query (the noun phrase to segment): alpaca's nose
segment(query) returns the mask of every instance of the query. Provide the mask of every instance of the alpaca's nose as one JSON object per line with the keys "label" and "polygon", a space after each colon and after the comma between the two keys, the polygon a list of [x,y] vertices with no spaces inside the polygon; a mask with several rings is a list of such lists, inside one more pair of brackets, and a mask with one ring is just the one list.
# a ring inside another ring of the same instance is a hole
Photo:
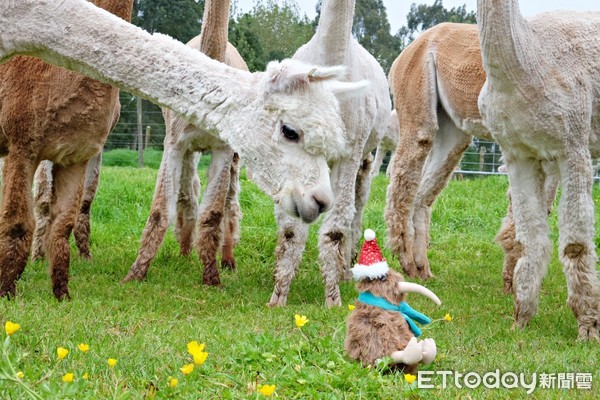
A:
{"label": "alpaca's nose", "polygon": [[321,196],[317,194],[313,194],[313,200],[314,200],[318,207],[319,213],[320,214],[330,209],[331,203],[330,199],[326,198],[325,196]]}

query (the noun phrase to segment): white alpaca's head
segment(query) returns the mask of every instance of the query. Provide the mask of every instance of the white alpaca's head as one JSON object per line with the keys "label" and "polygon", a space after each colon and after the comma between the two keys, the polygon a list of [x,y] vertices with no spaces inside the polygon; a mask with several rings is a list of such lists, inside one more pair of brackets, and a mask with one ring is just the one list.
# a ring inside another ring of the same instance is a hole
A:
{"label": "white alpaca's head", "polygon": [[345,74],[344,67],[318,67],[291,60],[285,60],[279,63],[273,61],[262,76],[256,106],[257,114],[252,122],[245,126],[250,131],[248,140],[244,140],[241,155],[253,173],[253,180],[291,215],[300,218],[307,223],[313,222],[323,212],[330,208],[334,200],[329,178],[328,162],[347,156],[348,152],[338,101],[342,96],[355,96],[362,93],[369,83],[363,81],[354,83],[339,81]]}

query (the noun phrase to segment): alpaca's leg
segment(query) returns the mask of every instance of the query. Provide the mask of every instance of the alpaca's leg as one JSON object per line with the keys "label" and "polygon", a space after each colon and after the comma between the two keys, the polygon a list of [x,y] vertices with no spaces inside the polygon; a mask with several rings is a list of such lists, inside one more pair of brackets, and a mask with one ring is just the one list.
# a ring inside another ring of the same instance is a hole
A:
{"label": "alpaca's leg", "polygon": [[302,258],[308,236],[308,225],[304,224],[299,221],[288,216],[280,207],[276,205],[275,210],[275,214],[279,228],[278,239],[276,250],[276,255],[277,261],[274,276],[275,283],[273,292],[270,300],[268,306],[273,307],[286,305],[291,283],[296,273]]}
{"label": "alpaca's leg", "polygon": [[37,168],[34,178],[34,205],[35,227],[32,246],[32,253],[31,257],[32,261],[43,258],[44,254],[44,240],[50,219],[50,208],[52,193],[52,162],[48,161],[42,161]]}
{"label": "alpaca's leg", "polygon": [[91,255],[89,246],[91,229],[90,216],[91,205],[94,200],[98,188],[101,164],[102,160],[102,153],[100,152],[89,160],[86,172],[81,206],[79,210],[76,223],[73,232],[75,240],[80,256],[86,259],[91,259]]}
{"label": "alpaca's leg", "polygon": [[141,245],[136,259],[125,278],[123,279],[122,283],[133,280],[141,280],[145,278],[151,261],[153,260],[165,236],[169,224],[175,213],[176,204],[179,187],[184,152],[177,147],[172,145],[168,140],[165,140],[165,147],[157,179],[151,210],[146,225],[142,234]]}
{"label": "alpaca's leg", "polygon": [[217,254],[223,241],[223,224],[226,200],[230,185],[231,165],[233,157],[233,151],[228,148],[221,150],[213,150],[209,169],[207,186],[200,207],[200,212],[198,233],[198,237],[196,245],[201,260],[204,266],[203,277],[203,283],[209,285],[216,286],[220,286],[220,278],[217,266]]}
{"label": "alpaca's leg", "polygon": [[231,166],[230,177],[230,185],[225,204],[224,237],[224,241],[221,254],[221,267],[233,270],[237,267],[233,251],[239,241],[240,233],[240,221],[242,217],[241,208],[239,204],[239,190],[240,192],[239,177],[241,164],[238,153],[234,153]]}
{"label": "alpaca's leg", "polygon": [[8,296],[13,298],[16,293],[16,282],[24,271],[31,246],[32,234],[34,229],[33,204],[31,192],[33,178],[35,167],[29,160],[19,158],[18,154],[15,150],[16,156],[11,153],[5,158],[4,162],[0,212],[0,297]]}
{"label": "alpaca's leg", "polygon": [[382,141],[377,148],[372,164],[372,178],[374,178],[378,176],[385,157],[387,153],[388,149],[384,146],[383,141]]}
{"label": "alpaca's leg", "polygon": [[[388,187],[385,211],[385,218],[388,229],[388,245],[394,254],[398,256],[403,269],[407,276],[414,277],[419,274],[414,259],[414,228],[413,224],[414,208],[414,201],[422,179],[423,167],[432,148],[437,128],[436,116],[432,114],[430,123],[426,126],[416,125],[407,118],[401,125],[400,141],[392,160],[390,182]],[[399,116],[407,114],[399,111]]]}
{"label": "alpaca's leg", "polygon": [[[319,254],[321,270],[325,284],[325,300],[328,307],[341,305],[341,296],[338,283],[341,277],[345,276],[352,263],[352,250],[354,231],[353,225],[357,214],[355,197],[357,192],[356,186],[359,172],[362,166],[362,156],[357,153],[361,151],[357,149],[352,157],[333,166],[331,171],[332,185],[334,189],[335,202],[332,209],[324,214],[323,222],[319,231]],[[368,177],[369,171],[367,167],[365,176]],[[364,183],[369,183],[366,178]],[[361,192],[365,190],[363,186]]]}
{"label": "alpaca's leg", "polygon": [[583,340],[590,339],[600,340],[599,334],[600,316],[600,284],[596,267],[597,258],[594,241],[594,205],[592,197],[592,173],[590,160],[584,156],[579,156],[580,152],[573,151],[567,154],[569,159],[560,164],[562,195],[559,208],[559,254],[567,280],[568,294],[567,302],[578,320],[578,338]]}
{"label": "alpaca's leg", "polygon": [[69,238],[76,222],[82,196],[87,162],[65,166],[54,164],[52,170],[53,180],[51,210],[51,219],[44,242],[46,255],[50,266],[53,290],[55,296],[58,300],[69,299],[68,282],[69,277],[70,255]]}
{"label": "alpaca's leg", "polygon": [[548,230],[546,204],[544,193],[544,175],[539,161],[531,159],[511,157],[511,155],[505,153],[506,163],[508,170],[516,235],[516,239],[522,246],[522,255],[515,267],[513,277],[514,305],[515,303],[514,315],[516,326],[521,327],[525,326],[537,312],[538,301],[541,282],[546,273],[550,259],[552,246],[548,236]]}
{"label": "alpaca's leg", "polygon": [[[351,260],[356,259],[358,248],[358,243],[362,236],[363,231],[362,222],[362,215],[364,207],[368,200],[370,192],[371,183],[373,175],[371,170],[372,166],[371,158],[369,157],[363,160],[357,175],[355,191],[355,209],[354,218],[352,224],[352,237],[349,242],[351,251]],[[340,277],[342,279],[351,279],[350,264],[348,264]]]}
{"label": "alpaca's leg", "polygon": [[434,139],[434,143],[423,169],[423,174],[415,198],[413,219],[414,237],[413,255],[418,277],[426,280],[432,276],[427,255],[430,238],[430,217],[432,205],[441,192],[446,186],[453,172],[460,161],[471,140],[471,136],[466,134],[456,126],[445,113],[441,112],[438,117],[440,127]]}
{"label": "alpaca's leg", "polygon": [[177,203],[177,214],[176,223],[174,231],[176,238],[180,245],[180,253],[185,256],[190,255],[195,238],[195,233],[199,210],[198,201],[200,196],[201,186],[200,180],[197,173],[197,166],[202,153],[189,151],[185,155],[183,159],[179,193]]}

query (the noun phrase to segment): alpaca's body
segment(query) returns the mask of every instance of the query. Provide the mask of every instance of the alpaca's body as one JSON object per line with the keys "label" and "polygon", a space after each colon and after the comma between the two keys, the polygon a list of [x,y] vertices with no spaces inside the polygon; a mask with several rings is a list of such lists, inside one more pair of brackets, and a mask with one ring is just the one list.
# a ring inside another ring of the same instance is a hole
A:
{"label": "alpaca's body", "polygon": [[[16,281],[24,270],[31,247],[34,227],[31,188],[37,166],[43,159],[53,162],[51,173],[53,183],[49,197],[47,219],[41,223],[45,237],[42,241],[50,264],[54,294],[59,299],[68,298],[68,275],[70,259],[69,237],[78,217],[88,161],[100,152],[108,134],[118,119],[119,111],[118,89],[109,85],[46,63],[31,57],[17,57],[0,67],[0,123],[3,133],[0,137],[0,155],[6,155],[3,176],[0,230],[0,268],[2,272],[0,291],[0,296],[14,295]],[[97,4],[124,19],[130,19],[132,1],[98,0]]]}
{"label": "alpaca's body", "polygon": [[514,270],[513,285],[515,308],[514,315],[517,326],[524,327],[536,313],[541,282],[550,260],[552,246],[549,239],[543,191],[542,160],[556,160],[561,178],[562,195],[559,208],[559,255],[567,280],[568,302],[578,321],[580,339],[598,338],[600,315],[600,283],[597,276],[594,237],[594,205],[591,194],[592,182],[591,157],[600,157],[600,12],[581,13],[561,11],[546,13],[527,19],[521,17],[517,0],[478,0],[478,18],[483,64],[488,77],[479,97],[479,107],[485,124],[502,148],[509,175],[517,240],[524,250]]}
{"label": "alpaca's body", "polygon": [[[240,159],[227,144],[204,129],[198,129],[169,109],[163,109],[166,125],[166,136],[164,142],[164,154],[159,173],[149,219],[144,230],[138,255],[125,280],[145,278],[150,264],[162,242],[169,224],[176,218],[175,231],[182,255],[189,254],[196,238],[199,255],[204,265],[203,282],[210,285],[220,285],[219,273],[216,265],[218,249],[222,247],[221,264],[235,269],[233,249],[239,238],[239,223],[241,213],[238,201]],[[202,52],[213,59],[242,70],[248,70],[247,66],[235,48],[227,42],[229,10],[229,1],[207,0],[205,6],[201,34],[190,41],[188,46]],[[198,207],[200,183],[196,172],[200,153],[211,151],[211,164],[209,168],[208,181],[202,202]]]}
{"label": "alpaca's body", "polygon": [[[332,206],[333,198],[327,163],[347,154],[337,96],[354,96],[365,91],[365,82],[349,83],[338,81],[344,70],[339,67],[320,67],[288,60],[270,64],[266,72],[253,74],[226,66],[164,35],[152,35],[83,0],[63,0],[59,3],[49,0],[0,0],[0,63],[18,54],[31,55],[86,74],[174,110],[198,127],[206,129],[238,153],[253,171],[253,180],[287,212],[310,223]],[[17,136],[6,161],[11,168],[5,167],[4,182],[14,182],[21,190],[14,192],[11,185],[2,185],[2,215],[18,215],[19,219],[5,217],[0,224],[0,267],[2,271],[2,294],[14,294],[14,283],[26,261],[33,227],[30,196],[20,194],[30,191],[35,165],[21,160],[32,154],[32,150],[12,151],[19,141]],[[55,145],[45,146],[35,157],[52,159],[59,166],[68,162],[79,164],[71,173],[80,176],[79,191],[82,185],[87,160],[101,149],[103,141],[77,136],[64,138]],[[0,135],[0,150],[7,152],[9,142]],[[58,285],[55,293],[60,297],[66,294],[66,286]],[[55,176],[55,188],[57,181],[72,182],[71,176]],[[57,194],[61,208],[66,198],[60,190]],[[247,135],[248,126],[254,126],[254,135]],[[67,236],[61,232],[61,243],[67,243]],[[127,43],[127,46],[114,46],[114,43]]]}
{"label": "alpaca's body", "polygon": [[[387,152],[391,152],[393,157],[398,145],[399,137],[399,124],[396,109],[391,111],[387,128],[385,134],[377,148],[375,156],[372,165],[372,177],[376,177],[379,173]],[[386,176],[390,176],[392,161],[393,161],[391,157],[386,170]]]}
{"label": "alpaca's body", "polygon": [[[343,101],[341,106],[344,129],[349,154],[331,164],[331,181],[336,201],[331,211],[325,214],[319,233],[319,257],[326,288],[325,298],[327,306],[342,305],[338,283],[341,278],[345,278],[356,250],[356,245],[362,231],[362,212],[369,195],[371,179],[371,151],[379,144],[385,132],[391,108],[388,88],[384,72],[379,64],[352,36],[351,30],[353,19],[354,1],[338,0],[325,0],[322,5],[321,14],[316,33],[310,41],[296,52],[293,59],[324,65],[347,65],[349,80],[368,79],[370,83],[367,96]],[[277,265],[275,273],[275,286],[269,306],[285,306],[291,282],[301,261],[308,234],[308,227],[288,217],[278,208],[276,215],[279,226],[279,238],[277,248]]]}

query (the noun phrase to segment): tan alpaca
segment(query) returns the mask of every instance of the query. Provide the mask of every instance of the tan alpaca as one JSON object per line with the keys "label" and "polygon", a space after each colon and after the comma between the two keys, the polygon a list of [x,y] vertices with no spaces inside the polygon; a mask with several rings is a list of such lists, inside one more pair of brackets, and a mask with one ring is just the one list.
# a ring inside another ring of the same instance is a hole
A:
{"label": "tan alpaca", "polygon": [[[474,136],[492,141],[491,133],[483,126],[477,105],[478,96],[485,79],[485,72],[482,65],[477,26],[470,24],[442,23],[427,30],[405,49],[392,65],[389,77],[400,127],[400,141],[390,165],[391,172],[385,214],[388,231],[388,245],[399,258],[404,271],[410,277],[428,278],[432,276],[427,255],[429,240],[431,206],[446,185]],[[497,237],[505,252],[505,291],[510,292],[515,261],[520,255],[520,248],[515,243],[510,210]],[[548,164],[545,195],[550,210],[557,188],[557,177]]]}
{"label": "tan alpaca", "polygon": [[[134,94],[141,95],[164,107],[169,107],[199,128],[206,129],[214,140],[221,140],[229,145],[253,171],[253,181],[288,213],[309,223],[314,221],[333,204],[333,194],[329,177],[328,163],[346,156],[347,150],[340,114],[339,100],[363,95],[367,87],[367,82],[341,82],[346,69],[338,66],[323,67],[291,60],[270,63],[264,73],[251,73],[226,66],[164,35],[152,35],[83,0],[63,0],[58,3],[50,0],[0,0],[0,64],[19,54],[32,55],[115,85]],[[0,264],[4,294],[14,294],[14,282],[21,272],[29,250],[32,227],[30,196],[17,194],[6,189],[15,185],[3,185],[2,214],[5,218],[0,221]],[[61,148],[47,147],[46,151],[55,151],[44,158],[59,154],[61,162],[87,159],[101,150],[101,140],[92,147],[90,138],[70,138]],[[15,168],[5,168],[5,181],[18,183],[20,194],[29,192],[35,167],[22,160],[30,153],[26,150],[19,153],[10,152],[7,164],[18,162]],[[8,151],[7,136],[0,136],[0,151]],[[82,187],[85,168],[84,162],[78,170]],[[172,151],[174,156],[183,157],[175,145]],[[64,284],[58,287],[59,294],[67,293]],[[114,46],[114,43],[127,43],[127,46]],[[21,216],[16,221],[7,215]],[[253,126],[252,134],[248,134],[248,126]],[[59,193],[59,202],[66,198]]]}
{"label": "tan alpaca", "polygon": [[[242,214],[238,203],[240,159],[224,141],[213,139],[211,133],[195,127],[171,110],[164,108],[163,113],[166,124],[166,136],[164,142],[164,155],[157,180],[150,216],[146,224],[137,258],[123,281],[145,279],[150,264],[163,240],[170,222],[176,221],[175,235],[180,245],[181,254],[186,255],[190,253],[195,237],[200,258],[204,265],[203,282],[209,285],[220,285],[220,279],[217,267],[217,253],[221,247],[221,265],[233,269],[236,265],[232,250],[239,239],[239,221]],[[205,4],[201,34],[190,41],[188,45],[214,59],[236,68],[248,71],[247,66],[235,48],[227,42],[230,1],[207,0]],[[196,171],[200,153],[211,151],[211,162],[208,173],[208,182],[200,207],[198,203],[200,184]],[[174,210],[177,215],[170,215]]]}
{"label": "tan alpaca", "polygon": [[568,303],[578,321],[578,338],[600,340],[600,284],[596,267],[597,257],[594,240],[594,202],[592,198],[592,158],[600,157],[600,12],[585,12],[559,11],[545,13],[526,19],[520,15],[518,0],[478,0],[477,16],[483,64],[487,77],[479,98],[479,108],[485,125],[502,148],[511,187],[512,208],[517,240],[523,250],[515,268],[513,279],[515,327],[523,327],[536,315],[542,279],[546,273],[552,251],[543,192],[544,182],[542,162],[552,159],[558,166],[562,191],[559,209],[559,255],[567,281]]}
{"label": "tan alpaca", "polygon": [[[69,237],[78,217],[88,161],[100,152],[107,136],[119,116],[118,88],[60,68],[30,57],[16,57],[0,66],[0,125],[3,131],[0,141],[0,154],[5,156],[5,161],[2,186],[2,216],[0,222],[0,257],[1,278],[0,296],[15,295],[15,283],[24,270],[31,246],[34,223],[32,212],[32,183],[37,166],[43,160],[50,160],[53,164],[51,172],[53,185],[48,210],[49,218],[45,227],[45,251],[50,265],[54,295],[59,299],[69,298],[68,279],[70,258]],[[133,1],[97,0],[95,4],[124,19],[130,20]]]}

